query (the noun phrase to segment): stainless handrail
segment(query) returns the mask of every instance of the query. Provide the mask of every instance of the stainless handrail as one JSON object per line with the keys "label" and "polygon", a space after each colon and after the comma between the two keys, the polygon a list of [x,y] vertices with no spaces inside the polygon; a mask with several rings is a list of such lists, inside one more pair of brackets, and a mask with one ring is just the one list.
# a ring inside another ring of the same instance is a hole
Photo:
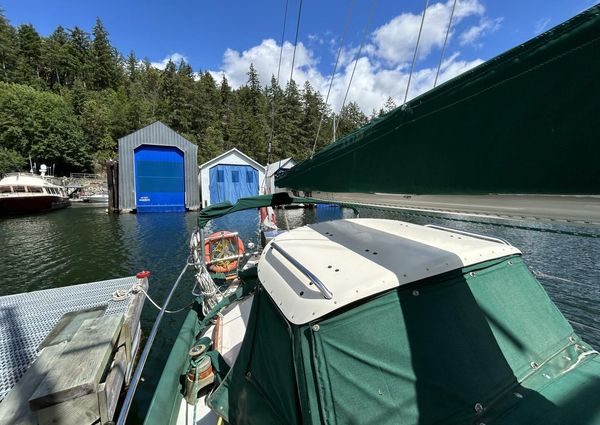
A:
{"label": "stainless handrail", "polygon": [[464,235],[481,239],[512,246],[509,242],[503,239],[474,233],[456,229],[430,224],[426,224],[425,227],[433,228],[436,229],[449,232],[456,233]]}
{"label": "stainless handrail", "polygon": [[117,425],[124,425],[136,390],[144,367],[158,330],[161,321],[167,308],[171,298],[190,264],[194,264],[187,261],[179,276],[170,291],[161,309],[156,318],[139,360],[126,395],[117,421]]}
{"label": "stainless handrail", "polygon": [[322,294],[325,299],[332,299],[333,293],[328,289],[324,283],[304,266],[294,258],[288,253],[279,245],[276,242],[272,241],[270,246],[277,251],[287,260],[293,265],[309,279],[319,290]]}

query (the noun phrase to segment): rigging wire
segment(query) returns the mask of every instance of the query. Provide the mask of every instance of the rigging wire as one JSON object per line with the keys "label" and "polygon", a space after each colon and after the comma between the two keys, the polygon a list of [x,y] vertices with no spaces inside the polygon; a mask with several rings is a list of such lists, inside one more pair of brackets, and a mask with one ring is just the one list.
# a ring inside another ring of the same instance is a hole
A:
{"label": "rigging wire", "polygon": [[[351,18],[353,9],[355,4],[356,0],[352,0],[347,13],[341,40],[337,55],[336,60],[333,71],[331,77],[325,101],[325,105],[327,105],[336,72],[344,43],[344,41]],[[310,158],[312,159],[314,154],[320,131],[323,121],[326,110],[324,107],[318,126],[317,131]]]}
{"label": "rigging wire", "polygon": [[458,0],[454,0],[454,1],[450,16],[444,42],[442,49],[438,66],[433,87],[435,88],[437,84],[438,78],[445,52],[445,51],[447,44],[449,33],[453,19],[454,14],[457,1]]}
{"label": "rigging wire", "polygon": [[302,6],[303,0],[300,0],[300,1],[297,20],[295,37],[293,53],[291,68],[290,79],[290,85],[293,78],[293,74],[295,61],[296,51],[298,39],[300,22],[301,16]]}
{"label": "rigging wire", "polygon": [[[361,42],[359,49],[355,58],[354,64],[350,79],[343,100],[340,110],[341,111],[345,105],[347,98],[355,72],[358,60],[363,49],[367,31],[370,26],[374,12],[376,6],[377,0],[372,0],[371,7],[366,24],[363,31]],[[335,126],[334,129],[335,132]]]}
{"label": "rigging wire", "polygon": [[[283,24],[283,28],[281,38],[279,58],[277,73],[276,83],[276,87],[280,86],[279,85],[280,74],[285,35],[287,16],[288,6],[289,0],[286,0],[285,4]],[[273,93],[273,99],[271,115],[271,131],[269,140],[268,144],[267,167],[270,164],[272,152],[272,144],[274,136],[275,112],[275,96]],[[265,189],[266,187],[266,177],[265,179]]]}
{"label": "rigging wire", "polygon": [[406,104],[408,94],[415,63],[417,55],[420,39],[422,32],[425,17],[428,6],[429,0],[425,0],[425,7],[423,12],[419,31],[415,48],[412,61],[408,82],[406,88],[403,105]]}

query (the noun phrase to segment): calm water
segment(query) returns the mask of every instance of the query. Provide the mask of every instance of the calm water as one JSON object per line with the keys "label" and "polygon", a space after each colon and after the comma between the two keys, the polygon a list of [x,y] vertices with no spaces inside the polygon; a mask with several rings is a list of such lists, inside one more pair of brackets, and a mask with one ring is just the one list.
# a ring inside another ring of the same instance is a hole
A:
{"label": "calm water", "polygon": [[[64,286],[131,275],[143,269],[151,270],[150,295],[161,304],[171,285],[177,277],[187,258],[189,236],[195,228],[197,213],[108,216],[103,208],[73,207],[68,209],[40,215],[0,219],[0,295]],[[571,322],[578,333],[596,347],[600,347],[600,227],[584,227],[529,221],[515,221],[469,218],[462,216],[426,216],[362,208],[359,216],[399,219],[420,224],[430,223],[504,238],[520,248],[529,267],[536,273],[552,299]],[[137,394],[132,414],[142,416],[148,404],[185,313],[165,316]],[[256,241],[257,213],[243,211],[216,225],[219,229],[232,228],[240,231],[243,239]],[[313,210],[289,210],[286,215],[291,227],[338,216],[333,210],[318,209]],[[189,294],[193,284],[193,276],[189,272],[169,307],[175,309],[190,302]],[[142,315],[142,326],[145,332],[149,332],[157,311],[147,302]],[[280,226],[285,222],[283,216],[278,212]]]}

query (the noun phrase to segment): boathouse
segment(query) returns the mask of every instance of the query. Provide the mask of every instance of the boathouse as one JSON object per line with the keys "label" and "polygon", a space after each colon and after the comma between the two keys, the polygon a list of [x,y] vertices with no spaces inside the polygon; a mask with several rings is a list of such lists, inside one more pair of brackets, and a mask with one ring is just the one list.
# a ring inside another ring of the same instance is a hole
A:
{"label": "boathouse", "polygon": [[291,168],[296,165],[296,161],[293,158],[289,157],[267,165],[266,172],[266,186],[270,193],[275,193],[279,192],[288,191],[284,188],[279,188],[275,186],[275,178],[278,177]]}
{"label": "boathouse", "polygon": [[198,147],[161,122],[158,121],[118,140],[119,176],[119,207],[120,211],[155,212],[180,212],[199,209],[200,203],[197,173],[197,153]]}
{"label": "boathouse", "polygon": [[200,170],[199,179],[201,187],[202,207],[226,201],[233,203],[242,197],[258,195],[260,192],[260,188],[264,185],[265,173],[265,168],[260,164],[239,150],[234,148],[200,165]]}

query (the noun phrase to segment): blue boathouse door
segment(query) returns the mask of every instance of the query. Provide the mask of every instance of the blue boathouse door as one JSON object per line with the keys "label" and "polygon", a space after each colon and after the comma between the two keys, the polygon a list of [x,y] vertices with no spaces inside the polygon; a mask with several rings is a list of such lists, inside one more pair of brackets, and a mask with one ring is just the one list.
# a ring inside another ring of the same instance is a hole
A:
{"label": "blue boathouse door", "polygon": [[136,203],[137,211],[141,213],[148,212],[180,212],[185,211],[184,155],[182,151],[174,147],[164,146],[142,145],[134,151],[135,167]]}
{"label": "blue boathouse door", "polygon": [[210,204],[214,204],[227,201],[234,204],[239,198],[258,195],[259,193],[258,171],[252,167],[244,165],[231,165],[219,164],[209,169]]}

